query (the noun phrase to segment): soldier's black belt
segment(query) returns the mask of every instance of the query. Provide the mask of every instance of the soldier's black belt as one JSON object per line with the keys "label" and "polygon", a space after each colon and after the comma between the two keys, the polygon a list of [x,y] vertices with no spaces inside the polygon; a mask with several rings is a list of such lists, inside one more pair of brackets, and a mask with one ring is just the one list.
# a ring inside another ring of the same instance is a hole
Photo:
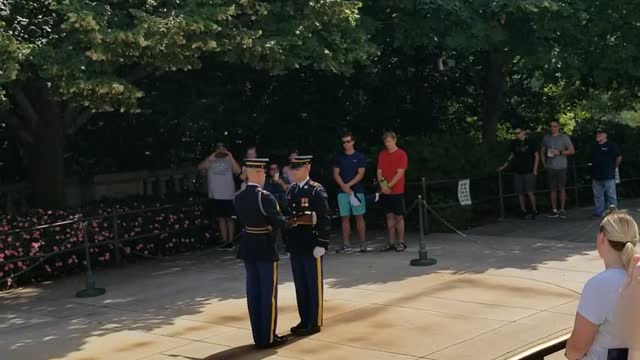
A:
{"label": "soldier's black belt", "polygon": [[268,226],[264,227],[245,227],[244,230],[246,233],[257,234],[265,234],[270,233],[272,232],[272,228],[271,226]]}

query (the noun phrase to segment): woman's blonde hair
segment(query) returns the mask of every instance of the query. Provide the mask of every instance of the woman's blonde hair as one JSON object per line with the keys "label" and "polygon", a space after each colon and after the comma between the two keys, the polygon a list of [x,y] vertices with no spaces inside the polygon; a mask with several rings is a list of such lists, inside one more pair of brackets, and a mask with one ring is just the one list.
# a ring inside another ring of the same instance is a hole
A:
{"label": "woman's blonde hair", "polygon": [[637,254],[636,246],[639,239],[639,233],[637,224],[633,218],[626,213],[619,211],[611,211],[603,219],[600,228],[608,240],[610,246],[615,250],[621,253],[622,260],[624,267],[628,270],[632,262],[633,256]]}

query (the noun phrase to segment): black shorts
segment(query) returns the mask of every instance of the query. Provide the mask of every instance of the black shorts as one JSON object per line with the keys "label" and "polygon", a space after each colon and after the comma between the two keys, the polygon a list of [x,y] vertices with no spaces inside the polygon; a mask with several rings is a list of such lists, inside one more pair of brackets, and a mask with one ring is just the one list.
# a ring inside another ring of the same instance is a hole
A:
{"label": "black shorts", "polygon": [[392,213],[397,216],[406,216],[406,210],[404,196],[403,194],[380,194],[379,200],[380,204],[385,211],[385,214],[389,214]]}
{"label": "black shorts", "polygon": [[234,214],[234,207],[233,200],[227,200],[209,199],[207,204],[208,210],[209,215],[215,218],[231,218]]}
{"label": "black shorts", "polygon": [[519,194],[530,193],[534,193],[536,186],[536,177],[533,173],[523,174],[519,174],[515,173],[514,176],[514,188],[515,192]]}

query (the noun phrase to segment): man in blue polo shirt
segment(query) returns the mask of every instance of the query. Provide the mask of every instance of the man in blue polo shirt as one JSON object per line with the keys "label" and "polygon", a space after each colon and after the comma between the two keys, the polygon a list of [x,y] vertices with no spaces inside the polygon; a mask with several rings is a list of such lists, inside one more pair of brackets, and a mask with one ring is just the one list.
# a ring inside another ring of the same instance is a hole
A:
{"label": "man in blue polo shirt", "polygon": [[353,135],[349,132],[345,132],[341,138],[343,152],[336,155],[333,162],[334,178],[340,189],[337,197],[340,215],[342,219],[343,246],[338,249],[337,252],[347,252],[351,251],[350,240],[350,233],[351,229],[350,216],[353,215],[356,219],[357,230],[362,252],[368,251],[365,238],[366,228],[364,217],[366,211],[364,190],[361,182],[365,174],[366,162],[365,156],[354,149],[355,141]]}
{"label": "man in blue polo shirt", "polygon": [[593,217],[601,218],[605,210],[605,196],[607,206],[613,206],[617,207],[617,198],[616,191],[615,174],[622,160],[622,156],[618,146],[614,143],[608,141],[606,130],[599,128],[595,131],[596,142],[592,145],[590,154],[592,166],[592,185],[595,207]]}

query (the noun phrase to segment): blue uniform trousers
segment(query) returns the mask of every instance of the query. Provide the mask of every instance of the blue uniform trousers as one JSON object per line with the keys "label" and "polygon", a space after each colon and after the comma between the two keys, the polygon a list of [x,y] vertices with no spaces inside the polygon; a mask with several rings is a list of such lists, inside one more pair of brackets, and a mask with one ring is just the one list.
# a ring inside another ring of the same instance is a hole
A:
{"label": "blue uniform trousers", "polygon": [[321,327],[323,324],[323,284],[322,257],[316,258],[312,255],[306,256],[291,255],[291,261],[295,287],[296,291],[296,297],[301,323],[303,328],[312,328],[317,326]]}
{"label": "blue uniform trousers", "polygon": [[263,261],[249,262],[245,261],[247,300],[250,319],[252,328],[253,338],[256,345],[264,346],[272,343],[276,333],[277,321],[277,262],[261,262]]}

